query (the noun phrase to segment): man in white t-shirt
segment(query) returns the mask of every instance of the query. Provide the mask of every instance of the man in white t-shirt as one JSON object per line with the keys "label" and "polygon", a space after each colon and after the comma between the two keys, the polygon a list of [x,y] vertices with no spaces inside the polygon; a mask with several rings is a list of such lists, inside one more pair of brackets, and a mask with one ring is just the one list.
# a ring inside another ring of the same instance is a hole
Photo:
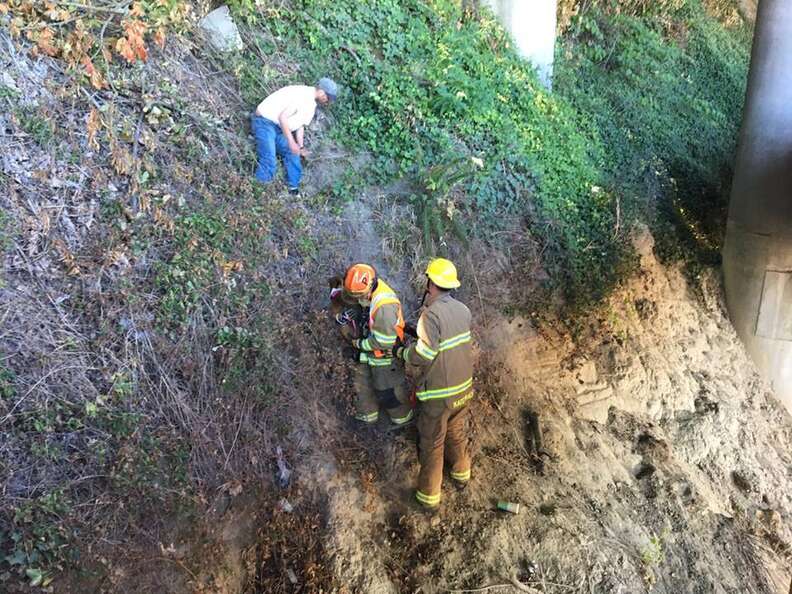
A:
{"label": "man in white t-shirt", "polygon": [[299,195],[299,184],[302,174],[301,156],[308,156],[304,146],[304,129],[313,119],[317,105],[325,105],[335,100],[337,93],[337,84],[329,78],[321,78],[315,86],[293,85],[282,88],[265,98],[258,106],[252,118],[252,128],[257,144],[258,164],[255,177],[265,184],[273,179],[277,166],[277,155],[280,155],[284,163],[285,175],[290,194]]}

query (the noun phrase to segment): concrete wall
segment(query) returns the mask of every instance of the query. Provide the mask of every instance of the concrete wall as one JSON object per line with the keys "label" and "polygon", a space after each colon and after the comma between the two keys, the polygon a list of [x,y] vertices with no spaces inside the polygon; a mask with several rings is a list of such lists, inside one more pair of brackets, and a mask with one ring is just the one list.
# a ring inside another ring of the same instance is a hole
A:
{"label": "concrete wall", "polygon": [[723,263],[727,303],[734,326],[763,375],[769,379],[778,396],[792,412],[792,0],[761,0],[758,10],[744,114],[731,198]]}
{"label": "concrete wall", "polygon": [[511,35],[520,54],[536,66],[541,80],[548,90],[551,86],[556,32],[556,18],[557,4],[556,0],[485,0],[499,18],[504,27]]}

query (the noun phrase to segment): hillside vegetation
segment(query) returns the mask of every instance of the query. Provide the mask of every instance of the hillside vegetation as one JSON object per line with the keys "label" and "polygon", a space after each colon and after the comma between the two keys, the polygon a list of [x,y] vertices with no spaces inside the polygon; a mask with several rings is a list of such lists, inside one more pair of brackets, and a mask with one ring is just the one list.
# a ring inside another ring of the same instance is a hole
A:
{"label": "hillside vegetation", "polygon": [[[637,266],[629,238],[637,221],[659,231],[663,256],[698,266],[711,263],[719,245],[747,69],[750,29],[727,3],[566,2],[554,92],[545,91],[487,10],[466,14],[453,0],[298,0],[277,3],[236,0],[229,5],[243,32],[246,50],[229,56],[214,55],[193,27],[206,6],[178,0],[67,3],[7,0],[0,2],[1,101],[0,238],[3,260],[0,300],[0,590],[112,586],[122,575],[148,575],[150,564],[185,565],[187,576],[213,560],[210,552],[198,563],[170,555],[172,535],[212,544],[212,515],[232,498],[245,497],[262,509],[274,509],[273,454],[277,445],[295,457],[323,430],[313,407],[324,383],[343,382],[321,328],[325,278],[342,268],[359,231],[347,223],[366,192],[380,194],[373,216],[387,260],[419,269],[428,253],[457,257],[469,279],[476,276],[478,308],[550,314],[592,308]],[[300,202],[252,182],[254,155],[247,114],[262,97],[281,85],[312,80],[330,74],[344,86],[341,98],[312,128],[306,194]],[[288,557],[309,589],[332,579],[322,563],[313,510],[286,520],[272,512],[271,550],[287,542]],[[268,574],[253,571],[246,587],[268,592]],[[261,544],[259,561],[273,558]],[[341,396],[334,413],[345,413]]]}
{"label": "hillside vegetation", "polygon": [[[237,4],[237,15],[253,24],[251,41],[264,56],[281,51],[301,63],[301,74],[313,78],[329,71],[343,80],[347,90],[332,134],[345,145],[371,153],[373,178],[382,181],[403,175],[416,183],[416,195],[408,197],[419,216],[425,244],[474,223],[477,233],[486,238],[511,216],[521,217],[543,254],[543,264],[556,287],[562,287],[575,302],[590,303],[602,296],[622,274],[625,261],[624,231],[637,216],[658,225],[681,224],[704,251],[718,249],[725,202],[746,80],[750,29],[740,21],[726,29],[700,2],[587,4],[571,19],[559,46],[554,95],[542,89],[528,64],[516,57],[508,39],[491,15],[465,18],[456,2],[394,2],[354,3],[308,0],[257,13],[253,4]],[[469,163],[463,191],[450,198],[443,184],[425,184],[432,168],[456,161],[462,154],[482,160],[480,169]],[[251,102],[276,81],[254,61],[250,66]],[[351,173],[352,188],[359,173]]]}

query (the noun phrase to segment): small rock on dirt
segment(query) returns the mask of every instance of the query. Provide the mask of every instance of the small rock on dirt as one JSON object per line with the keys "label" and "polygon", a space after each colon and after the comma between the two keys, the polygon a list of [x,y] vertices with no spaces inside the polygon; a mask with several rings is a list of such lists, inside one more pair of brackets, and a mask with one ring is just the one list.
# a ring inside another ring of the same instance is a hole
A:
{"label": "small rock on dirt", "polygon": [[577,371],[577,377],[580,382],[584,384],[595,384],[598,380],[598,375],[596,365],[593,361],[588,360],[581,365]]}
{"label": "small rock on dirt", "polygon": [[199,23],[199,27],[203,30],[212,46],[219,51],[225,52],[243,49],[243,43],[239,31],[230,14],[228,6],[222,5],[205,16]]}

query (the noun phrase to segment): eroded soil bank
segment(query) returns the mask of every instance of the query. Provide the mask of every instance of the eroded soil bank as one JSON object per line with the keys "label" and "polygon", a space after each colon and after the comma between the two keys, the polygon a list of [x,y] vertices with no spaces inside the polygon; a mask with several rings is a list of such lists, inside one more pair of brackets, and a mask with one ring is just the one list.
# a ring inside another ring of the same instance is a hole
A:
{"label": "eroded soil bank", "polygon": [[[223,583],[215,568],[171,591],[238,591],[445,592],[518,582],[542,592],[674,592],[785,593],[789,590],[792,420],[757,375],[726,318],[718,279],[710,272],[699,279],[696,293],[680,270],[660,264],[653,253],[653,238],[644,230],[635,240],[640,256],[640,271],[572,336],[551,326],[537,328],[530,320],[477,314],[478,393],[473,416],[474,475],[470,487],[461,494],[446,485],[441,512],[430,518],[416,511],[410,500],[417,466],[413,433],[358,428],[348,419],[350,396],[348,363],[331,351],[322,355],[326,384],[302,386],[310,391],[304,416],[309,429],[291,455],[296,469],[291,487],[244,503],[234,499],[216,521],[226,526],[258,527],[257,535],[229,557],[239,579]],[[331,339],[334,329],[319,312],[299,348]],[[538,414],[546,455],[535,455],[528,422]],[[517,516],[494,511],[498,499],[522,504]],[[320,580],[305,584],[306,555]],[[283,512],[281,496],[294,508]],[[253,519],[238,510],[256,510]],[[250,579],[264,571],[267,580]]]}

